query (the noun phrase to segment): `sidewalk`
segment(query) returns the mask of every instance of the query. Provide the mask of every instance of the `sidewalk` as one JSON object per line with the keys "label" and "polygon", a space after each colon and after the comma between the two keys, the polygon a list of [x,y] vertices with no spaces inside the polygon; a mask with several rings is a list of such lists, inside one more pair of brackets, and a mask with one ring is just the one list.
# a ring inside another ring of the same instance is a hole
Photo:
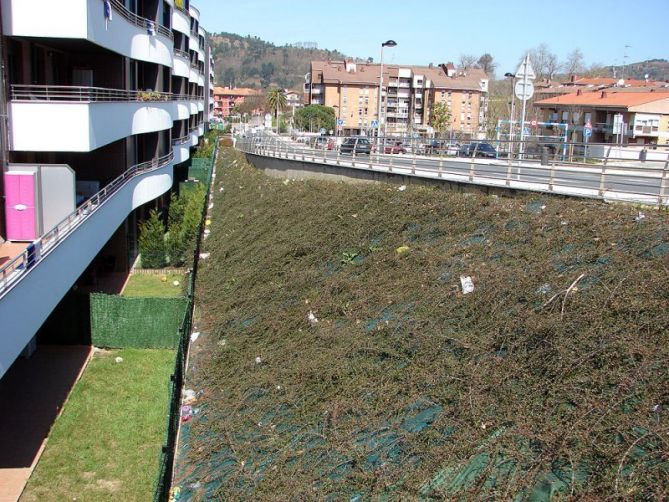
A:
{"label": "sidewalk", "polygon": [[14,502],[18,500],[43,450],[51,427],[58,416],[70,392],[83,371],[89,359],[92,348],[87,346],[57,346],[39,346],[37,351],[29,360],[19,358],[0,381],[0,409],[4,410],[0,425],[0,502]]}

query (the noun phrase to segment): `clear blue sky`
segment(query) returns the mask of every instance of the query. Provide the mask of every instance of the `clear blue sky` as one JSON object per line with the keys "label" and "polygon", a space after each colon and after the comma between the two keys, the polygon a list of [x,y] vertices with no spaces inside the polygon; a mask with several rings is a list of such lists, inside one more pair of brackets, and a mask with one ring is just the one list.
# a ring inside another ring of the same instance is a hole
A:
{"label": "clear blue sky", "polygon": [[622,0],[562,0],[558,1],[496,0],[424,0],[418,3],[407,0],[290,0],[286,1],[266,0],[193,0],[193,4],[201,10],[203,27],[210,32],[228,32],[256,36],[279,45],[304,41],[317,41],[319,48],[336,49],[350,56],[379,58],[380,43],[390,38],[398,41],[398,46],[384,53],[384,61],[406,64],[423,64],[456,61],[461,53],[480,55],[489,51],[499,65],[497,72],[514,71],[524,51],[543,42],[562,60],[573,48],[581,48],[587,64],[597,63],[621,65],[626,50],[629,63],[654,58],[669,58],[669,44],[666,37],[669,24],[669,0],[626,1]]}

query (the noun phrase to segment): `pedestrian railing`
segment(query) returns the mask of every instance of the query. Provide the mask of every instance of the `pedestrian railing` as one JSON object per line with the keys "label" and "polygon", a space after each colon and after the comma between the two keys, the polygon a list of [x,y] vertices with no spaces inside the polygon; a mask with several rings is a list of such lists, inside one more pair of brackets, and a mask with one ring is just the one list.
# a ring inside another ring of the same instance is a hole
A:
{"label": "pedestrian railing", "polygon": [[313,137],[294,138],[265,133],[238,138],[236,147],[247,153],[276,158],[459,182],[610,200],[617,200],[664,206],[669,204],[668,182],[669,166],[669,148],[658,146],[645,148],[634,145],[623,147],[607,144],[556,143],[543,146],[526,142],[521,149],[518,142],[488,141],[476,141],[459,145],[392,138],[360,138],[360,144],[355,138]]}
{"label": "pedestrian railing", "polygon": [[72,213],[38,239],[30,243],[25,251],[8,262],[0,268],[0,299],[8,292],[15,283],[19,280],[84,222],[89,218],[108,200],[112,197],[133,178],[161,168],[172,162],[174,153],[170,153],[159,158],[132,166],[94,195],[83,203]]}

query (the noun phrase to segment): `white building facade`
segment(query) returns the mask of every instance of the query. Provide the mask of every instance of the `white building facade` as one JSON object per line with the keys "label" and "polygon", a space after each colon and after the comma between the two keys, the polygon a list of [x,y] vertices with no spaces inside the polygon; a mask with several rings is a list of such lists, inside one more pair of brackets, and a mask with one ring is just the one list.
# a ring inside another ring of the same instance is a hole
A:
{"label": "white building facade", "polygon": [[[204,134],[212,105],[214,67],[198,9],[187,0],[1,0],[2,27],[3,89],[0,104],[7,119],[0,124],[0,148],[3,170],[0,191],[4,201],[0,210],[0,245],[13,251],[0,257],[0,378],[27,346],[32,347],[41,326],[67,294],[81,287],[95,289],[101,277],[127,273],[137,255],[137,228],[152,208],[160,208],[177,182],[184,179],[190,154]],[[32,221],[46,221],[42,213],[52,207],[48,220],[62,223],[40,227]]]}

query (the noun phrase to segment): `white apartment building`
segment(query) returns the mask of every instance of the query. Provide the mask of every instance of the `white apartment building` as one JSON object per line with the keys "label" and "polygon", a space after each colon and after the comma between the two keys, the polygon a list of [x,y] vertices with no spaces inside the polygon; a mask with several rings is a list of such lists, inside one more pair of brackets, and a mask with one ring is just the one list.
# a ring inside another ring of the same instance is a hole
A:
{"label": "white apartment building", "polygon": [[185,179],[191,150],[199,144],[213,106],[213,63],[197,8],[186,0],[1,0],[2,34],[0,105],[0,152],[3,172],[0,178],[0,327],[0,378],[24,350],[33,350],[37,332],[72,292],[95,288],[106,278],[126,274],[137,255],[137,228],[150,209],[162,205],[176,182]]}

